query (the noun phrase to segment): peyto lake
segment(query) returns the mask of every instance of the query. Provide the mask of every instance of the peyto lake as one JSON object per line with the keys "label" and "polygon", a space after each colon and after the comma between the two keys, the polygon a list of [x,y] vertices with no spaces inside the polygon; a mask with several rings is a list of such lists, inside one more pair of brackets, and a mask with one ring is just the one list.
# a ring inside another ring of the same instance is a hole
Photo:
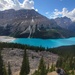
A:
{"label": "peyto lake", "polygon": [[24,44],[32,46],[39,46],[40,47],[41,46],[47,48],[59,47],[62,46],[75,45],[75,37],[72,37],[72,38],[58,39],[44,39],[30,38],[18,38],[10,42],[22,44]]}

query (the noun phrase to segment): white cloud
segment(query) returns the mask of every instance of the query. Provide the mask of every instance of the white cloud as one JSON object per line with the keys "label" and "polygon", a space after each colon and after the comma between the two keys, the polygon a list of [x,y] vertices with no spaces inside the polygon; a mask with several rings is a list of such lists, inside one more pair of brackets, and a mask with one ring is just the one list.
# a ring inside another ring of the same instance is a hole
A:
{"label": "white cloud", "polygon": [[0,0],[0,11],[11,9],[19,10],[20,9],[34,9],[34,1],[32,0],[24,0],[23,3],[21,3],[17,0]]}
{"label": "white cloud", "polygon": [[50,13],[48,12],[44,13],[47,15]]}
{"label": "white cloud", "polygon": [[68,10],[67,8],[63,8],[62,11],[60,11],[57,9],[54,10],[53,15],[50,16],[50,18],[55,18],[60,16],[63,17],[65,16],[69,18],[73,21],[75,21],[75,7],[73,10],[69,11]]}
{"label": "white cloud", "polygon": [[23,4],[22,5],[23,8],[28,9],[34,9],[34,1],[32,0],[24,0]]}
{"label": "white cloud", "polygon": [[38,9],[36,9],[34,10],[38,12]]}

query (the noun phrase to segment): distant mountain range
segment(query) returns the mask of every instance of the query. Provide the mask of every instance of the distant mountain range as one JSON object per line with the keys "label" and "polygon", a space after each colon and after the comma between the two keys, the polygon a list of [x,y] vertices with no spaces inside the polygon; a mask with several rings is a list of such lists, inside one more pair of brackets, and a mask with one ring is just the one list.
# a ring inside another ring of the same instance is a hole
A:
{"label": "distant mountain range", "polygon": [[16,37],[20,38],[18,37],[25,38],[23,37],[29,38],[27,37],[32,38],[41,38],[45,39],[50,38],[64,38],[68,37],[75,36],[75,30],[74,32],[75,28],[75,23],[71,21],[71,19],[66,17],[53,19],[49,19],[46,17],[40,14],[34,10],[24,10],[26,9],[17,10],[17,11],[13,9],[9,9],[11,10],[0,11],[0,35],[3,35]]}
{"label": "distant mountain range", "polygon": [[[72,22],[70,18],[66,17],[62,17],[60,18],[56,18],[55,20],[58,25],[63,28],[74,31],[75,27],[75,22]],[[74,28],[74,29],[73,30],[73,28]]]}

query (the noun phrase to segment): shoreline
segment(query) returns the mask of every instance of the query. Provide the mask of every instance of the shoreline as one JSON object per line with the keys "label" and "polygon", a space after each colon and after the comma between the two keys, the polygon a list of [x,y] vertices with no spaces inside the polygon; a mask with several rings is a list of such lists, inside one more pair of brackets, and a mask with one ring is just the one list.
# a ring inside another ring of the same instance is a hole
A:
{"label": "shoreline", "polygon": [[0,42],[10,42],[15,40],[16,38],[8,36],[0,36]]}

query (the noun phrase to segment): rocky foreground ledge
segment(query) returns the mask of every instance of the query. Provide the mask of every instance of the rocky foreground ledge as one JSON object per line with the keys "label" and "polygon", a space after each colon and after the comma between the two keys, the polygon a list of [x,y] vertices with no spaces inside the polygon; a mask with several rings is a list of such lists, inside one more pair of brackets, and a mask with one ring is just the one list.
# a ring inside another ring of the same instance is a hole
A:
{"label": "rocky foreground ledge", "polygon": [[[2,50],[2,54],[5,65],[6,63],[6,68],[7,66],[8,60],[10,62],[13,75],[19,75],[20,67],[21,67],[23,58],[22,59],[24,51],[25,50],[14,48],[12,51],[12,48],[5,48]],[[48,62],[51,66],[52,62],[55,64],[58,58],[59,57],[55,54],[53,54],[47,51],[36,52],[31,50],[27,50],[28,55],[29,57],[30,67],[31,71],[29,75],[31,75],[38,67],[39,61],[42,56],[43,56],[45,61],[46,65],[48,65]]]}

